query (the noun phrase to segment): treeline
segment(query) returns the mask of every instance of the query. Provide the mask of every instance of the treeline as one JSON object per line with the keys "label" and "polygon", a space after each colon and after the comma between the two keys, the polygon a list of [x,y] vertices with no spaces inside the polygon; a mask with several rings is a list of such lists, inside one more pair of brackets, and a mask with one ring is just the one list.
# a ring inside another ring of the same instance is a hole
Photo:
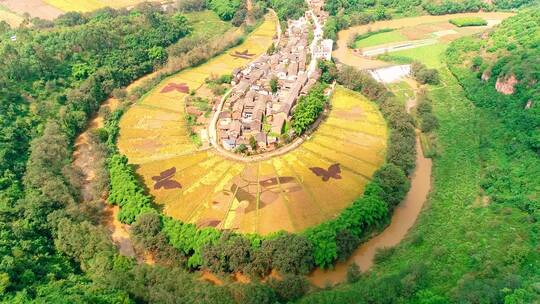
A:
{"label": "treeline", "polygon": [[273,8],[276,12],[280,20],[281,21],[285,21],[288,19],[297,19],[304,15],[304,14],[307,9],[307,5],[305,1],[301,0],[267,0],[268,7]]}
{"label": "treeline", "polygon": [[292,116],[292,127],[297,135],[303,134],[319,117],[326,107],[328,97],[324,95],[324,91],[328,86],[317,82],[310,90],[306,96],[301,96],[298,101],[294,109]]}
{"label": "treeline", "polygon": [[323,30],[324,37],[330,39],[337,40],[337,34],[340,30],[345,29],[349,27],[359,25],[363,25],[378,21],[383,20],[391,19],[392,17],[388,12],[383,6],[379,6],[376,10],[372,12],[368,11],[348,11],[341,8],[337,14],[333,14],[329,17],[324,25]]}
{"label": "treeline", "polygon": [[248,10],[246,0],[179,0],[175,3],[178,10],[182,12],[187,12],[202,11],[206,9],[212,10],[219,16],[221,20],[230,21],[235,26],[240,26],[247,20],[258,20],[263,16],[266,11],[267,2],[262,1],[253,1],[251,10]]}

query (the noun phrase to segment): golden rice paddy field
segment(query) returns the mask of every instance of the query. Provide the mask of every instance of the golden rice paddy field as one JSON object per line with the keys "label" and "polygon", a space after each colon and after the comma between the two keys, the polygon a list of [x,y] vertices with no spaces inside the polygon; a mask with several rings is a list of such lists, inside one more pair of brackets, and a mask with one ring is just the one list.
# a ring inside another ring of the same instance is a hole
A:
{"label": "golden rice paddy field", "polygon": [[106,7],[119,8],[132,6],[145,1],[146,0],[45,0],[46,3],[59,9],[65,12],[70,11],[76,11],[87,12],[95,10],[101,8]]}
{"label": "golden rice paddy field", "polygon": [[[375,105],[360,95],[338,86],[332,97],[332,109],[327,120],[323,122],[314,135],[298,148],[284,155],[258,162],[244,163],[225,158],[213,150],[200,151],[189,139],[183,116],[184,110],[183,98],[186,94],[175,90],[164,93],[160,92],[171,83],[188,85],[190,89],[201,85],[208,75],[229,73],[235,68],[245,64],[251,59],[237,59],[229,54],[248,49],[250,54],[262,54],[271,43],[275,31],[276,19],[267,19],[242,45],[200,66],[183,72],[166,80],[125,114],[120,125],[119,149],[136,167],[157,203],[163,205],[163,212],[182,221],[248,233],[259,233],[265,235],[279,230],[298,231],[322,222],[333,217],[363,193],[364,186],[384,160],[387,134],[385,121]],[[159,187],[156,183],[166,170],[175,172],[170,179],[178,182],[172,187]],[[328,173],[326,180],[313,172]]]}

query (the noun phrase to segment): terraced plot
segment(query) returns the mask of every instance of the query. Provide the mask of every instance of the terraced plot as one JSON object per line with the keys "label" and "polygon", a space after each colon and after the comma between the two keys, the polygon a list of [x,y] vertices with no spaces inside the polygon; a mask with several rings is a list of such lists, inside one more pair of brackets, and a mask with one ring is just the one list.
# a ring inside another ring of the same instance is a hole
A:
{"label": "terraced plot", "polygon": [[[240,46],[198,67],[181,73],[165,81],[139,103],[131,108],[123,117],[118,145],[121,151],[134,164],[157,203],[163,205],[163,212],[180,220],[223,229],[230,229],[248,233],[256,232],[265,235],[279,230],[298,231],[333,217],[362,193],[365,184],[384,159],[387,131],[384,120],[375,105],[356,93],[338,87],[332,98],[332,109],[327,120],[321,125],[315,134],[298,148],[285,155],[258,162],[244,163],[225,158],[213,150],[200,150],[189,140],[186,126],[183,119],[185,94],[177,90],[161,93],[162,89],[170,83],[183,83],[191,88],[198,88],[210,74],[225,74],[251,60],[231,57],[231,53],[248,49],[249,53],[262,54],[270,45],[276,24],[274,19],[269,19]],[[170,188],[155,185],[164,175],[170,180]]]}

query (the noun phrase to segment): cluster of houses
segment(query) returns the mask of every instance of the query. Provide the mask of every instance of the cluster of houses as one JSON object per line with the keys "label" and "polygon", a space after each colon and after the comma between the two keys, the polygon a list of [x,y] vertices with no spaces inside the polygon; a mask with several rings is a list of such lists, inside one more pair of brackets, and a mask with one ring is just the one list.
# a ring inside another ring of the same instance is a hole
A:
{"label": "cluster of houses", "polygon": [[319,47],[316,54],[312,54],[310,47],[310,32],[311,24],[303,17],[297,20],[288,20],[288,27],[274,53],[263,55],[243,69],[238,69],[233,72],[232,91],[225,103],[217,121],[217,129],[218,141],[227,150],[235,150],[242,146],[251,151],[271,151],[279,146],[284,134],[290,136],[295,134],[288,133],[286,126],[290,121],[293,110],[300,96],[307,94],[309,90],[316,82],[319,76],[319,72],[308,73],[307,67],[312,59],[327,58],[331,55],[331,44],[329,50]]}

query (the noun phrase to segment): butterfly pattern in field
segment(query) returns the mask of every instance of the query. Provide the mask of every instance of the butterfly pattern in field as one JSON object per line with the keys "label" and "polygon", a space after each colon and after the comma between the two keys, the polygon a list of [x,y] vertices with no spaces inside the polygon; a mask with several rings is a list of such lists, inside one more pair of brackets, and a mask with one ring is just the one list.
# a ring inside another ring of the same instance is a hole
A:
{"label": "butterfly pattern in field", "polygon": [[173,167],[171,168],[166,170],[162,172],[158,176],[154,176],[151,178],[155,181],[154,188],[156,190],[163,188],[167,190],[169,189],[182,188],[181,184],[178,182],[172,179],[173,178],[175,173],[176,173],[176,169],[177,168]]}
{"label": "butterfly pattern in field", "polygon": [[250,59],[254,56],[256,55],[254,54],[249,53],[247,49],[241,52],[237,51],[236,51],[233,53],[231,53],[231,56],[235,57],[235,58]]}
{"label": "butterfly pattern in field", "polygon": [[322,181],[326,182],[327,181],[332,178],[336,179],[340,179],[343,177],[340,175],[341,171],[339,162],[334,164],[329,166],[327,170],[323,168],[317,167],[313,167],[309,168],[314,174],[320,177],[322,177]]}
{"label": "butterfly pattern in field", "polygon": [[159,92],[163,93],[167,93],[175,90],[181,93],[187,93],[189,92],[189,88],[186,83],[176,83],[170,82],[172,83],[169,83]]}

